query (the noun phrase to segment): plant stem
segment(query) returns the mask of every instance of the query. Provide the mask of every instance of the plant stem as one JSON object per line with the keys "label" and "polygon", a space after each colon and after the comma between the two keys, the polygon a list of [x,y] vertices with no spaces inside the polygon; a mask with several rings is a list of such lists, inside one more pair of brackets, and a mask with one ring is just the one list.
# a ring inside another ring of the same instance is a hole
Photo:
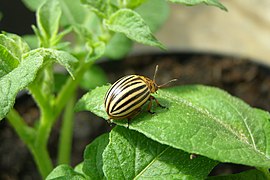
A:
{"label": "plant stem", "polygon": [[59,143],[58,148],[58,164],[70,164],[70,158],[72,143],[73,127],[74,107],[76,99],[76,96],[73,94],[68,103],[65,109],[62,121],[62,125]]}
{"label": "plant stem", "polygon": [[15,130],[16,132],[22,140],[27,146],[30,150],[34,157],[35,161],[38,166],[38,168],[44,180],[53,168],[52,163],[45,145],[45,146],[38,143],[36,143],[36,137],[37,132],[32,128],[27,125],[23,119],[16,110],[12,109],[7,116],[7,118]]}
{"label": "plant stem", "polygon": [[51,131],[52,125],[53,115],[51,115],[49,110],[48,112],[44,111],[46,112],[42,112],[40,123],[38,127],[37,133],[35,141],[35,146],[46,146],[48,141],[49,136]]}
{"label": "plant stem", "polygon": [[42,93],[42,90],[41,92],[40,87],[33,83],[34,84],[30,85],[28,89],[30,90],[31,94],[35,100],[38,106],[41,110],[42,111],[48,107],[49,105],[50,107],[50,101],[47,100],[49,99],[46,99]]}
{"label": "plant stem", "polygon": [[45,179],[50,172],[52,171],[53,167],[52,162],[47,149],[46,146],[33,146],[29,147],[30,150],[33,155],[35,161],[38,167],[40,174],[41,172],[42,179]]}
{"label": "plant stem", "polygon": [[7,116],[6,116],[11,125],[12,125],[16,132],[22,140],[27,146],[31,145],[34,141],[35,136],[36,132],[35,130],[27,125],[24,120],[15,109],[11,109]]}
{"label": "plant stem", "polygon": [[72,96],[72,95],[76,89],[78,85],[78,84],[81,80],[85,71],[89,68],[91,64],[90,63],[86,64],[87,63],[82,63],[76,72],[74,76],[76,79],[69,78],[65,84],[62,88],[57,97],[56,96],[55,105],[55,117],[58,117],[64,107],[69,99],[68,97]]}

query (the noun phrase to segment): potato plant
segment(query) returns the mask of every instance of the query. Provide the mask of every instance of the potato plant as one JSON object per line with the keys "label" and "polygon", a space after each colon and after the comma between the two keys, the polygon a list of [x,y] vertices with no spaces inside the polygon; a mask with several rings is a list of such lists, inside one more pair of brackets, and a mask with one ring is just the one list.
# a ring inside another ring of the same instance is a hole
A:
{"label": "potato plant", "polygon": [[[88,110],[107,121],[108,117],[104,109],[104,96],[110,85],[99,86],[89,91],[77,102],[75,95],[77,87],[89,88],[102,84],[103,78],[102,71],[93,71],[98,60],[105,57],[113,59],[119,59],[128,53],[134,41],[147,45],[154,46],[163,50],[167,48],[156,39],[152,32],[158,29],[164,21],[168,13],[168,3],[163,0],[83,0],[79,1],[65,0],[23,0],[27,7],[36,12],[36,26],[32,26],[35,35],[21,37],[15,34],[3,32],[0,36],[0,119],[6,119],[29,149],[33,156],[39,171],[43,179],[192,179],[205,179],[213,168],[220,162],[228,162],[256,167],[256,169],[237,174],[219,177],[210,177],[222,179],[270,178],[268,169],[270,165],[270,127],[269,123],[270,117],[268,112],[251,107],[239,99],[217,88],[200,85],[193,85],[174,87],[160,90],[154,95],[167,109],[155,108],[156,113],[152,115],[144,111],[134,118],[130,126],[126,128],[127,120],[113,121],[116,125],[110,133],[103,134],[86,147],[84,154],[84,160],[74,168],[69,165],[71,148],[72,126],[72,121],[75,111]],[[13,108],[16,96],[21,90],[27,90],[33,97],[40,111],[40,116],[34,127],[28,125],[19,113]],[[53,165],[47,147],[48,139],[53,126],[58,119],[63,112],[63,122],[58,150],[58,164]],[[227,9],[217,0],[169,0],[170,2],[188,5],[204,4],[218,7],[223,10]],[[54,71],[55,63],[62,66],[67,70],[59,72]],[[85,74],[92,75],[96,82],[85,79]],[[196,154],[196,158],[191,159],[189,154]]]}

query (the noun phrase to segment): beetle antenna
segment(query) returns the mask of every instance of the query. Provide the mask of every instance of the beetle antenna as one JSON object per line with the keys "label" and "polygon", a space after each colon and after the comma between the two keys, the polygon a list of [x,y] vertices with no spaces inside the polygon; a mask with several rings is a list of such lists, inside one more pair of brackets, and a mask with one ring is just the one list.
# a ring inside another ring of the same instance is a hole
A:
{"label": "beetle antenna", "polygon": [[173,79],[163,84],[158,86],[158,88],[159,88],[163,87],[172,82],[174,82],[178,80],[179,79]]}
{"label": "beetle antenna", "polygon": [[156,75],[158,70],[158,66],[157,64],[155,70],[153,80],[155,83]]}

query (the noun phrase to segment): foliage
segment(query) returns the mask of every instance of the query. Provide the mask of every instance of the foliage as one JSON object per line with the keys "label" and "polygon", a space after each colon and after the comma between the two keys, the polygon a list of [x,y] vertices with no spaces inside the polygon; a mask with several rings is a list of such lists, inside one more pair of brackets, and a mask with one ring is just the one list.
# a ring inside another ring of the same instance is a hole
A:
{"label": "foliage", "polygon": [[[67,0],[23,0],[27,7],[36,12],[37,23],[33,28],[35,34],[22,37],[9,33],[3,32],[0,36],[0,119],[7,119],[31,152],[41,174],[44,179],[151,179],[201,179],[206,178],[212,168],[220,162],[229,162],[253,166],[259,169],[231,176],[227,178],[269,177],[268,168],[270,164],[269,146],[270,140],[269,124],[270,116],[268,112],[250,107],[242,101],[219,89],[200,85],[177,87],[161,90],[154,96],[169,109],[153,108],[157,112],[154,116],[143,112],[133,119],[129,129],[125,128],[126,121],[115,121],[116,127],[108,134],[103,134],[85,148],[84,161],[74,168],[68,165],[70,157],[72,132],[72,119],[76,102],[75,95],[76,89],[80,86],[86,89],[93,89],[82,97],[76,105],[76,110],[88,110],[107,120],[103,105],[103,99],[109,85],[94,88],[106,83],[105,73],[95,65],[96,61],[103,57],[109,57],[113,59],[119,59],[128,53],[134,41],[144,44],[164,49],[164,45],[156,39],[153,33],[162,25],[168,14],[168,4],[163,0],[83,0],[79,1]],[[28,90],[35,100],[40,110],[40,116],[35,127],[28,126],[25,121],[13,107],[17,93],[24,89]],[[57,167],[53,170],[53,164],[47,149],[47,144],[50,133],[54,124],[62,112],[64,113],[59,146]],[[173,2],[188,5],[207,4],[227,10],[218,0],[169,0]],[[53,72],[55,62],[64,67],[67,72]],[[72,43],[66,40],[66,34],[73,38]],[[198,158],[190,159],[190,153],[195,153]],[[159,17],[150,13],[155,12]]]}

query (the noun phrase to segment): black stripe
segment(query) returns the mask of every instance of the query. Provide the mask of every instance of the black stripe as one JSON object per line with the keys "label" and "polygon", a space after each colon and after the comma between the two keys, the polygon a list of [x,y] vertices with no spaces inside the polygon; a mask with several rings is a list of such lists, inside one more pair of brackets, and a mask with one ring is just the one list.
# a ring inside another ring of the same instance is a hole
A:
{"label": "black stripe", "polygon": [[121,114],[126,111],[130,109],[131,107],[135,106],[144,100],[149,94],[149,92],[147,91],[143,91],[143,92],[129,99],[115,110],[113,111],[116,111],[124,107],[126,107],[120,112],[116,114]]}
{"label": "black stripe", "polygon": [[[114,91],[115,88],[116,90],[117,86],[122,85],[118,83],[120,82],[124,79],[126,78],[126,80],[124,82],[129,80],[130,79],[134,77],[133,75],[127,75],[129,76],[125,76],[121,78],[114,83],[106,94],[105,100],[105,104],[106,112],[109,112],[110,102],[111,104],[112,98],[113,98],[115,93],[112,93],[112,95],[109,94]],[[108,99],[109,98],[111,99]]]}
{"label": "black stripe", "polygon": [[[112,108],[112,112],[117,110],[120,108],[115,109],[115,105],[116,107],[118,103],[126,100],[124,99],[126,98],[130,95],[131,95],[136,92],[144,88],[145,87],[147,86],[143,84],[142,85],[132,89],[121,96],[114,104]],[[141,96],[140,95],[144,93],[144,90],[143,92],[129,99],[133,99],[137,97],[137,98]],[[125,104],[128,102],[123,103]],[[122,106],[123,105],[119,106],[122,107]],[[140,83],[139,81],[138,83]],[[137,84],[136,82],[135,84]]]}
{"label": "black stripe", "polygon": [[[146,93],[139,99],[136,100],[138,101],[135,101],[128,106],[126,106],[126,108],[117,114],[121,114],[125,112],[126,111],[127,111],[133,107],[137,106],[137,105],[143,101],[145,99],[146,99],[146,97],[150,94],[148,92],[144,92]],[[139,107],[135,108],[134,110],[138,108],[141,108]],[[133,112],[132,110],[129,114],[132,112]],[[122,115],[124,116],[127,114]],[[144,103],[148,101],[146,100],[146,101]]]}
{"label": "black stripe", "polygon": [[121,89],[121,90],[126,88],[127,87],[131,86],[128,84],[132,84],[133,81],[139,82],[136,80],[140,80],[141,82],[141,79],[137,77],[134,79],[129,80],[131,79],[127,79],[120,84],[119,85],[117,88]]}
{"label": "black stripe", "polygon": [[121,78],[113,84],[109,90],[106,95],[105,102],[107,101],[108,96],[115,87],[119,85],[119,82],[125,78],[127,78],[126,81],[132,78],[134,76],[130,75],[130,77],[126,76],[125,76]]}
{"label": "black stripe", "polygon": [[[115,89],[119,90],[120,93],[124,90],[129,87],[137,84],[142,82],[141,79],[137,78],[135,79],[131,79],[133,80],[126,83],[123,83],[125,84],[120,86],[122,87],[118,87],[113,90],[117,90]],[[111,100],[109,101],[113,101],[117,95],[120,95],[114,92],[111,96]],[[136,81],[139,80],[141,81]],[[136,82],[133,82],[134,81]]]}

